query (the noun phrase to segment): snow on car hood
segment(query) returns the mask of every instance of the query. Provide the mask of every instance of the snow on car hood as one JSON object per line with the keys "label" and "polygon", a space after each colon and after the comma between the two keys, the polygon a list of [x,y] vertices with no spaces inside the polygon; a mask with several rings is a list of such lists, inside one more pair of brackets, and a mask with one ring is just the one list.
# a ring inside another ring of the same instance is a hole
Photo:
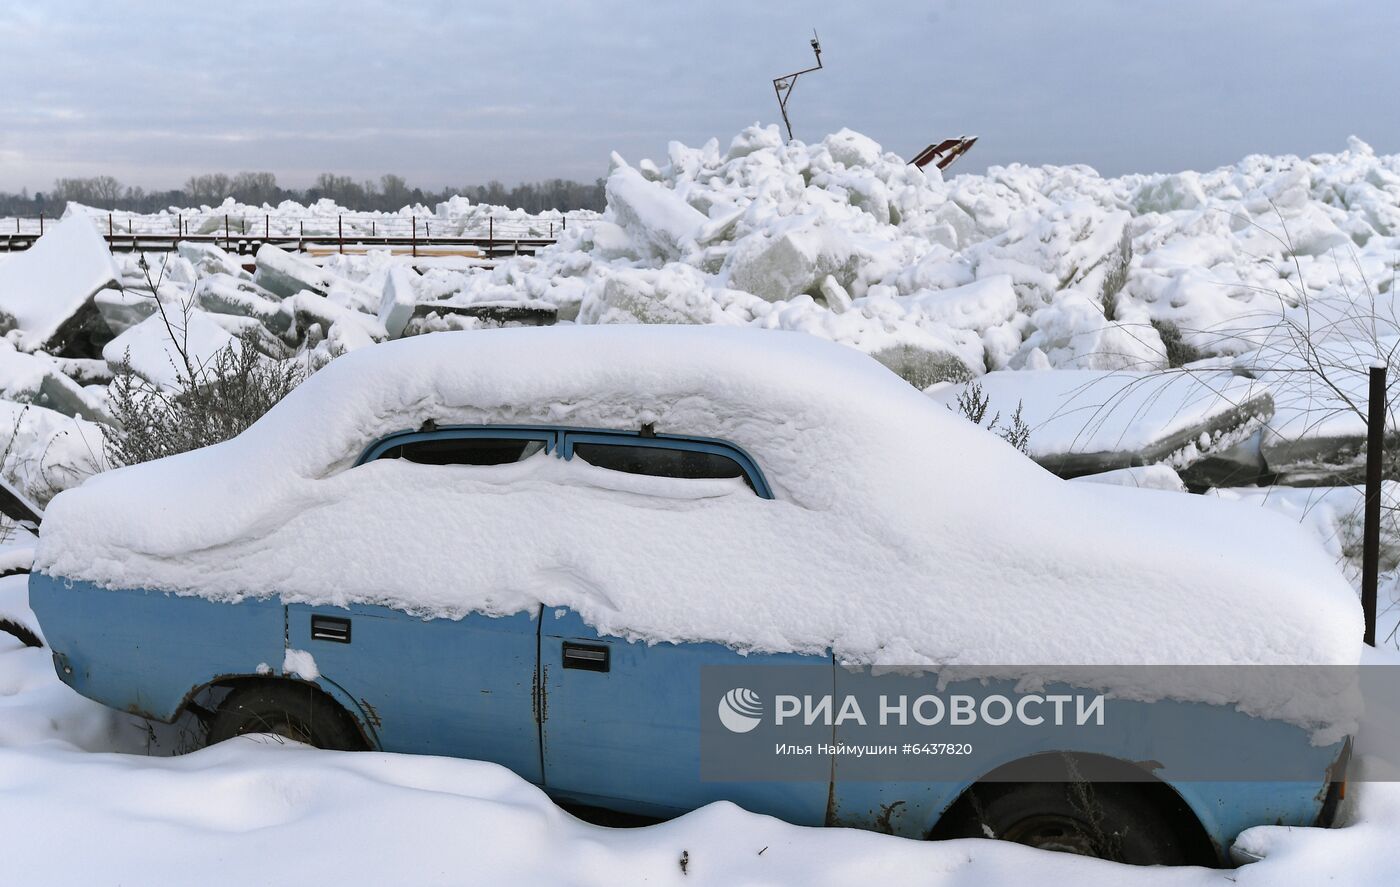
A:
{"label": "snow on car hood", "polygon": [[[649,641],[714,641],[753,651],[833,653],[843,661],[879,665],[1356,663],[1362,624],[1355,595],[1327,555],[1289,520],[1236,503],[1060,481],[999,440],[928,399],[864,354],[799,333],[711,327],[564,327],[433,334],[354,352],[315,374],[242,436],[218,446],[100,475],[54,498],[43,523],[35,570],[110,587],[151,588],[227,601],[274,594],[289,602],[378,604],[450,619],[474,610],[506,615],[541,605],[571,607],[602,632]],[[449,423],[551,424],[632,430],[652,421],[659,432],[724,438],[745,447],[765,472],[777,500],[761,500],[742,486],[642,480],[544,456],[506,467],[425,466],[395,460],[350,467],[369,444],[388,433],[417,427],[426,419]]]}

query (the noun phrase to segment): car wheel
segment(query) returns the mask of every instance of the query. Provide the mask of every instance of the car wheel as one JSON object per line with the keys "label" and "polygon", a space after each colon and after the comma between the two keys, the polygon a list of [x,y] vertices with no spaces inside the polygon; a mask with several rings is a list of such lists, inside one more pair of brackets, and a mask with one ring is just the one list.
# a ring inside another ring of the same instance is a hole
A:
{"label": "car wheel", "polygon": [[236,688],[226,697],[210,724],[208,741],[211,745],[240,735],[266,733],[325,749],[342,750],[364,750],[366,746],[363,736],[349,715],[312,684],[289,682],[264,682]]}
{"label": "car wheel", "polygon": [[1070,853],[1138,865],[1178,865],[1196,862],[1173,822],[1146,793],[1133,784],[1076,782],[1050,782],[1042,783],[984,783],[973,787],[948,811],[933,838],[983,837],[1007,840],[1043,849]]}

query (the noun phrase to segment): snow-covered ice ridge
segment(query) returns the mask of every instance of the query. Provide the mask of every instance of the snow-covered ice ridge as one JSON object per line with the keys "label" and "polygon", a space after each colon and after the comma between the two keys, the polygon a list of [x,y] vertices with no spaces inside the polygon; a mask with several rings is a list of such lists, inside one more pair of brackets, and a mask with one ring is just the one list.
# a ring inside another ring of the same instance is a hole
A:
{"label": "snow-covered ice ridge", "polygon": [[[1010,368],[1156,369],[1169,363],[1159,325],[1171,322],[1203,356],[1246,353],[1276,342],[1279,321],[1306,295],[1313,311],[1341,316],[1372,295],[1390,319],[1400,228],[1400,156],[1379,156],[1357,138],[1342,153],[1297,157],[1254,156],[1212,171],[1103,178],[1086,166],[1006,166],[944,180],[936,169],[918,170],[859,133],[844,129],[812,145],[782,141],[775,126],[746,128],[723,150],[715,139],[696,149],[672,142],[665,161],[630,164],[614,153],[602,221],[571,226],[552,249],[483,271],[436,272],[425,298],[460,303],[543,300],[582,322],[746,323],[806,331],[874,353],[904,345],[957,359],[955,364],[901,351],[883,355],[911,376],[937,377]],[[325,200],[313,206],[248,207],[230,203],[207,211],[285,220],[308,212],[333,220],[343,209]],[[379,283],[384,256],[338,258],[334,271],[351,281]],[[433,214],[466,230],[478,216],[509,213],[459,199],[439,205]],[[1128,258],[1121,285],[1110,278],[1121,256]],[[388,219],[429,210],[407,207]]]}
{"label": "snow-covered ice ridge", "polygon": [[[1400,237],[1400,156],[1378,156],[1357,139],[1340,153],[1303,158],[1254,156],[1212,172],[1103,178],[1087,167],[994,167],[985,175],[959,175],[944,181],[936,170],[919,171],[864,136],[846,129],[812,145],[782,142],[775,127],[750,127],[722,151],[715,140],[695,149],[673,142],[664,163],[643,160],[633,167],[614,154],[604,221],[569,233],[554,249],[467,278],[456,298],[463,301],[517,297],[522,289],[590,322],[729,322],[803,330],[872,352],[902,344],[956,356],[972,373],[1010,368],[1154,369],[1168,366],[1167,350],[1155,322],[1172,322],[1205,355],[1242,353],[1268,343],[1283,311],[1296,308],[1299,290],[1333,310],[1373,292],[1389,309]],[[1132,249],[1120,290],[1110,278],[1127,237]]]}
{"label": "snow-covered ice ridge", "polygon": [[[320,263],[264,246],[253,274],[211,244],[186,244],[177,255],[148,257],[163,301],[190,312],[199,361],[240,333],[259,330],[267,349],[321,366],[337,355],[403,335],[498,325],[520,315],[576,323],[712,323],[800,330],[871,353],[920,389],[1000,372],[1013,378],[987,381],[1003,417],[1023,398],[1033,416],[1032,456],[1057,455],[1086,441],[1055,404],[1031,402],[1064,386],[1021,370],[1064,369],[1149,375],[1188,358],[1201,386],[1132,384],[1131,391],[1193,389],[1174,401],[1144,393],[1164,428],[1145,429],[1141,411],[1122,408],[1096,439],[1151,442],[1175,468],[1246,442],[1245,464],[1270,456],[1269,472],[1308,482],[1346,483],[1357,450],[1293,445],[1299,436],[1355,440],[1357,427],[1327,384],[1300,385],[1289,322],[1306,326],[1337,360],[1364,366],[1400,336],[1394,308],[1396,259],[1400,251],[1400,156],[1380,156],[1354,138],[1342,152],[1304,158],[1255,156],[1213,171],[1103,178],[1087,167],[1002,167],[944,180],[936,170],[919,171],[863,135],[845,129],[816,143],[783,142],[775,126],[742,130],[726,147],[713,140],[695,149],[673,142],[663,161],[613,159],[604,215],[569,227],[554,246],[483,269],[388,254],[330,256]],[[3,400],[32,405],[5,465],[38,500],[79,480],[100,449],[92,422],[103,422],[109,366],[130,351],[134,368],[157,384],[167,383],[172,349],[137,255],[107,256],[98,239],[58,230],[76,223],[105,231],[106,217],[78,208],[47,235],[65,248],[65,261],[37,261],[42,250],[0,258],[0,310],[15,320],[5,338],[25,385],[4,375]],[[286,226],[308,207],[243,207],[221,207]],[[435,208],[441,218],[470,220],[498,212],[458,199]],[[1178,402],[1188,404],[1202,430],[1184,426]],[[1110,402],[1119,379],[1092,387]],[[1343,380],[1343,391],[1365,385],[1362,371]],[[331,220],[340,208],[323,203],[311,209]]]}

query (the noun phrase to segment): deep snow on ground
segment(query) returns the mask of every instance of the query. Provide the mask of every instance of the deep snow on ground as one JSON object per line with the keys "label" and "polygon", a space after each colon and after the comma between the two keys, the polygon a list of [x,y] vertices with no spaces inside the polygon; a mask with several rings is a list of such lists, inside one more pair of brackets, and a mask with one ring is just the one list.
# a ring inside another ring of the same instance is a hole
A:
{"label": "deep snow on ground", "polygon": [[[1119,887],[1260,885],[1308,887],[1336,881],[1360,887],[1390,885],[1400,867],[1400,782],[1352,784],[1340,828],[1328,830],[1259,826],[1240,839],[1265,859],[1237,870],[1140,869],[980,839],[928,844],[855,830],[796,827],[719,802],[667,823],[636,829],[611,829],[583,823],[551,804],[542,792],[495,764],[436,757],[320,751],[263,737],[249,737],[173,758],[182,737],[162,725],[153,737],[144,722],[82,698],[57,681],[47,650],[23,648],[0,633],[0,843],[4,883],[53,885],[320,884],[592,884],[835,885],[877,882],[966,887],[1037,884]],[[0,577],[0,610],[30,622],[24,576]]]}

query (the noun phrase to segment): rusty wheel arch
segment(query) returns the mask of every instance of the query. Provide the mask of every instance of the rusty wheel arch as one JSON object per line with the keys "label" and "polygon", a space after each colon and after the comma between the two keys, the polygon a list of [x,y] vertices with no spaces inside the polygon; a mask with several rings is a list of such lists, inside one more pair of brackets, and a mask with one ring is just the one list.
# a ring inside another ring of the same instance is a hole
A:
{"label": "rusty wheel arch", "polygon": [[330,704],[353,724],[362,741],[362,750],[374,750],[378,748],[377,736],[366,726],[363,716],[359,716],[342,701],[317,683],[287,676],[255,675],[220,676],[193,688],[182,701],[179,711],[191,711],[204,722],[215,713],[198,705],[195,700],[201,693],[216,689],[236,690],[258,685],[294,685],[306,687]]}
{"label": "rusty wheel arch", "polygon": [[[975,791],[985,785],[1056,781],[1073,782],[1078,778],[1088,782],[1115,782],[1127,786],[1142,797],[1143,801],[1168,819],[1186,844],[1195,864],[1216,867],[1227,863],[1223,848],[1217,845],[1196,813],[1174,787],[1137,764],[1101,754],[1076,752],[1047,752],[1012,761],[993,769],[968,786],[940,814],[937,821],[924,837],[931,841],[950,836],[944,830],[973,807]],[[1060,780],[1046,779],[1048,768],[1060,767]]]}

